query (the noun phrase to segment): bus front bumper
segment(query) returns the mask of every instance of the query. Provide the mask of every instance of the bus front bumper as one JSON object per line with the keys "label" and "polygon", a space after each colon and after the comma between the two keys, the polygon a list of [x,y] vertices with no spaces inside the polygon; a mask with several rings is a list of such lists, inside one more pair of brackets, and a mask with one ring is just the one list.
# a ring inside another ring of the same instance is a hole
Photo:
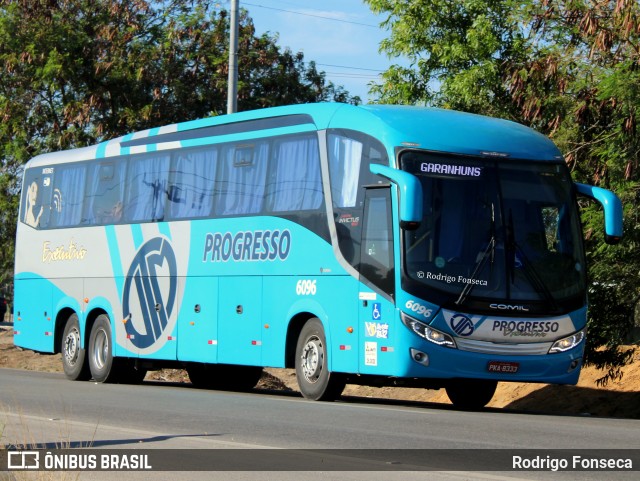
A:
{"label": "bus front bumper", "polygon": [[411,361],[405,364],[407,370],[401,377],[420,378],[451,379],[456,378],[489,379],[504,382],[529,382],[559,384],[577,384],[583,359],[584,342],[572,349],[561,353],[530,355],[483,353],[439,346],[426,342],[419,342],[407,347],[405,354]]}

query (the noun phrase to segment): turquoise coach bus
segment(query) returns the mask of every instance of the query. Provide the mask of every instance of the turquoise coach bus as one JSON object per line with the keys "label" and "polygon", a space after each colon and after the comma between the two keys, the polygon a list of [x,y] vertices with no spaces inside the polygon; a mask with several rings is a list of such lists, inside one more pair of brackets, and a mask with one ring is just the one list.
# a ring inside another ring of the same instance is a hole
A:
{"label": "turquoise coach bus", "polygon": [[315,104],[273,108],[181,123],[135,133],[90,147],[41,155],[26,164],[17,234],[15,273],[15,345],[43,353],[61,353],[67,378],[105,382],[140,382],[149,368],[184,366],[195,386],[247,390],[256,384],[264,367],[294,367],[302,395],[313,400],[334,400],[347,383],[445,388],[454,405],[474,409],[489,403],[498,381],[576,384],[585,345],[587,281],[577,195],[591,196],[603,205],[606,240],[616,242],[622,234],[622,210],[618,198],[607,190],[574,183],[559,151],[550,140],[526,127],[503,120],[439,109],[374,105]]}

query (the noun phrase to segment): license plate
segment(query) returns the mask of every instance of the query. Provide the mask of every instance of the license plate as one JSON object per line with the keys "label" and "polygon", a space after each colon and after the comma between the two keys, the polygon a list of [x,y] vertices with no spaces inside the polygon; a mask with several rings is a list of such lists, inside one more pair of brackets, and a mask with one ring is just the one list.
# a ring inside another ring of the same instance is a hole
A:
{"label": "license plate", "polygon": [[488,372],[499,373],[517,373],[519,369],[519,363],[515,362],[490,361],[487,366]]}

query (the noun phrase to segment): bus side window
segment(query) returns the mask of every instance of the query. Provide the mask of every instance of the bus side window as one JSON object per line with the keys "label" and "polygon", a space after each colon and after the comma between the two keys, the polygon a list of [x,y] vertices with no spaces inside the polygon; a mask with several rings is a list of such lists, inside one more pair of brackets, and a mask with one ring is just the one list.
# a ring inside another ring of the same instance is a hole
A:
{"label": "bus side window", "polygon": [[220,164],[216,186],[215,213],[222,216],[248,214],[255,214],[262,211],[266,182],[267,163],[269,152],[269,143],[265,141],[248,144],[226,145],[221,149]]}
{"label": "bus side window", "polygon": [[82,217],[85,181],[86,177],[86,164],[61,167],[56,168],[56,174],[54,179],[53,194],[49,227],[69,227],[79,225]]}
{"label": "bus side window", "polygon": [[365,186],[374,185],[380,182],[382,178],[370,173],[370,164],[374,163],[386,165],[388,160],[384,147],[378,140],[363,133],[344,129],[337,129],[328,131],[327,142],[332,201],[334,212],[338,244],[341,252],[345,260],[359,270],[362,229],[362,222],[365,192]]}
{"label": "bus side window", "polygon": [[126,161],[119,160],[92,164],[88,169],[84,210],[81,221],[81,225],[98,225],[122,222],[122,218],[124,199],[124,191],[123,187],[126,168]]}
{"label": "bus side window", "polygon": [[389,295],[394,297],[394,269],[393,246],[393,231],[391,219],[390,187],[383,188],[371,188],[366,191],[364,215],[364,226],[362,239],[361,260],[361,275]]}
{"label": "bus side window", "polygon": [[305,135],[285,138],[274,143],[270,173],[267,183],[267,195],[266,200],[268,212],[290,212],[312,210],[318,209],[322,204],[323,196],[318,141],[316,136]]}
{"label": "bus side window", "polygon": [[125,189],[128,195],[124,208],[126,221],[139,222],[160,221],[164,220],[164,210],[167,196],[170,155],[157,153],[140,158],[130,158],[129,163],[129,172]]}
{"label": "bus side window", "polygon": [[218,149],[214,146],[209,146],[204,149],[175,153],[172,176],[168,191],[168,216],[173,219],[194,218],[202,218],[210,215],[213,203],[215,181],[218,162]]}
{"label": "bus side window", "polygon": [[351,208],[356,207],[363,148],[363,142],[346,137],[334,135],[329,135],[331,186],[332,194],[334,205],[339,208]]}
{"label": "bus side window", "polygon": [[362,209],[364,195],[363,186],[379,183],[382,179],[369,171],[370,164],[377,164],[388,165],[388,158],[383,145],[376,139],[360,132],[341,130],[333,130],[328,133],[329,168],[331,181],[331,190],[334,209]]}
{"label": "bus side window", "polygon": [[50,211],[51,183],[52,173],[45,174],[41,172],[46,169],[35,168],[28,170],[25,174],[24,190],[23,192],[22,221],[26,224],[37,229],[46,228],[48,225]]}

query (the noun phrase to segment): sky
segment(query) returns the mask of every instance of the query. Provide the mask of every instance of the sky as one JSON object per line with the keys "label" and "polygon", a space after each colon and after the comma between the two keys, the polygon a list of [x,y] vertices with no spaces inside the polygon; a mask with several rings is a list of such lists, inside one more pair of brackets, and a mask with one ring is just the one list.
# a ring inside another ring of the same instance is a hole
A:
{"label": "sky", "polygon": [[389,36],[389,32],[379,26],[385,17],[374,15],[362,0],[239,0],[240,8],[246,9],[254,21],[257,35],[268,32],[271,36],[277,34],[279,47],[289,47],[293,52],[303,51],[305,62],[315,61],[319,71],[325,71],[327,79],[337,85],[341,85],[352,95],[359,95],[365,104],[370,99],[368,84],[377,79],[379,74],[398,61],[378,52],[381,40]]}

